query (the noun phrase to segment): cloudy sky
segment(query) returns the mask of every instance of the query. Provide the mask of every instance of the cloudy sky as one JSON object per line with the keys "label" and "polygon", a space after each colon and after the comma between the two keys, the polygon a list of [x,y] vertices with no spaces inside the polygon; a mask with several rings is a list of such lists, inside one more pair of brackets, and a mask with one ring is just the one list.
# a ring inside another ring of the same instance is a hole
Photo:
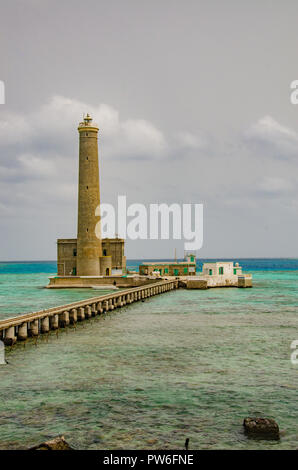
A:
{"label": "cloudy sky", "polygon": [[[1,3],[0,26],[1,79],[6,85],[6,104],[0,107],[0,260],[56,259],[56,238],[76,237],[78,149],[77,125],[84,113],[91,112],[100,127],[100,174],[102,202],[116,203],[118,194],[127,196],[128,203],[204,203],[204,246],[197,254],[201,257],[297,257],[298,213],[297,166],[298,150],[298,107],[290,103],[290,83],[298,77],[297,58],[298,36],[298,3],[294,0],[275,2],[262,0],[60,0],[12,0]],[[183,255],[183,241],[127,241],[127,258],[172,257],[176,246],[179,257]]]}

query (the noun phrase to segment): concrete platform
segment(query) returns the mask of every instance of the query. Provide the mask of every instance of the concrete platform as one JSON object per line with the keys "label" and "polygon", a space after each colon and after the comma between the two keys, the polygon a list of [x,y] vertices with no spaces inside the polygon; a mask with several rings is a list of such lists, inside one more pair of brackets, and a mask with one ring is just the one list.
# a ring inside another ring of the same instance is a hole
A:
{"label": "concrete platform", "polygon": [[145,276],[96,276],[51,276],[49,279],[49,284],[45,287],[50,288],[93,288],[97,286],[101,286],[102,287],[107,286],[107,290],[110,285],[123,288],[135,287],[139,287],[153,282],[157,282],[163,280],[159,278],[151,279]]}

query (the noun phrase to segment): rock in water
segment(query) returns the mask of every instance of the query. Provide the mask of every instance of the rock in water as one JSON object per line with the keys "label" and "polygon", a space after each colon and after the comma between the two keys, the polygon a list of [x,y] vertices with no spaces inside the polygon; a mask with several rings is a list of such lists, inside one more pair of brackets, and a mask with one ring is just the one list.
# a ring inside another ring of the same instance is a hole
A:
{"label": "rock in water", "polygon": [[267,418],[245,418],[243,424],[246,433],[251,437],[257,437],[265,439],[279,439],[279,427],[275,420]]}
{"label": "rock in water", "polygon": [[65,436],[58,436],[58,437],[40,444],[36,446],[29,449],[30,450],[73,450],[66,441],[64,437]]}

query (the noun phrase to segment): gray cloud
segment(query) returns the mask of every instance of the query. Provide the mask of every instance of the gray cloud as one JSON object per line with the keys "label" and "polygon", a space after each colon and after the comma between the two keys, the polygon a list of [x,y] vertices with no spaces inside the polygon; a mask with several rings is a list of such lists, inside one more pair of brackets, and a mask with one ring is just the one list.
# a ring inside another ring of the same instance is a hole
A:
{"label": "gray cloud", "polygon": [[[282,146],[284,153],[288,150],[288,158],[293,157],[292,147],[296,141],[296,134],[268,117],[259,120],[246,131],[224,143],[199,131],[195,134],[184,130],[168,135],[148,120],[131,118],[122,122],[119,112],[107,104],[94,105],[55,95],[45,104],[25,117],[20,114],[10,114],[5,116],[6,121],[0,121],[1,136],[0,153],[1,157],[0,176],[0,213],[4,219],[20,218],[24,224],[33,217],[36,221],[51,227],[52,244],[57,236],[75,236],[78,157],[78,141],[77,126],[84,110],[90,112],[100,127],[100,168],[102,184],[102,200],[116,204],[117,194],[127,194],[129,203],[140,202],[147,204],[151,202],[203,202],[205,206],[205,221],[209,232],[213,214],[225,214],[229,221],[239,217],[239,209],[248,216],[259,210],[261,201],[268,206],[268,199],[278,197],[281,207],[285,204],[295,210],[295,204],[289,202],[296,198],[295,182],[290,168],[286,169],[276,157],[274,148]],[[128,242],[128,256],[133,257],[146,246],[146,253],[154,257],[153,249],[161,256],[161,250],[168,250],[162,242],[157,246],[152,242]],[[274,162],[276,169],[271,165],[263,166],[261,171],[256,172],[259,166],[259,156],[251,151],[251,147],[257,140],[260,150],[264,144],[268,158]],[[18,132],[6,134],[5,129],[11,129],[14,125]],[[55,232],[60,223],[64,233]]]}

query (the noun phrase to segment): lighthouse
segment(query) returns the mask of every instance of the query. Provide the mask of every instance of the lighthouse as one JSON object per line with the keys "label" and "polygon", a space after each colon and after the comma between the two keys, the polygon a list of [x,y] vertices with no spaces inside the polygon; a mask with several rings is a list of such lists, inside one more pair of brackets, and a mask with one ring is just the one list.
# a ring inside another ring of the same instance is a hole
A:
{"label": "lighthouse", "polygon": [[99,212],[100,204],[99,166],[98,155],[98,127],[88,113],[78,125],[79,139],[79,163],[78,196],[77,238],[58,238],[57,243],[57,276],[50,279],[50,287],[87,287],[104,284],[107,277],[111,280],[113,273],[118,280],[120,275],[126,272],[126,258],[124,254],[124,239],[118,238],[102,238]]}
{"label": "lighthouse", "polygon": [[77,276],[97,276],[101,274],[100,261],[102,254],[102,246],[99,221],[100,217],[95,214],[100,202],[99,175],[98,150],[98,132],[99,128],[92,121],[92,119],[88,113],[78,127],[79,137],[79,172],[78,195],[78,214],[77,237]]}

